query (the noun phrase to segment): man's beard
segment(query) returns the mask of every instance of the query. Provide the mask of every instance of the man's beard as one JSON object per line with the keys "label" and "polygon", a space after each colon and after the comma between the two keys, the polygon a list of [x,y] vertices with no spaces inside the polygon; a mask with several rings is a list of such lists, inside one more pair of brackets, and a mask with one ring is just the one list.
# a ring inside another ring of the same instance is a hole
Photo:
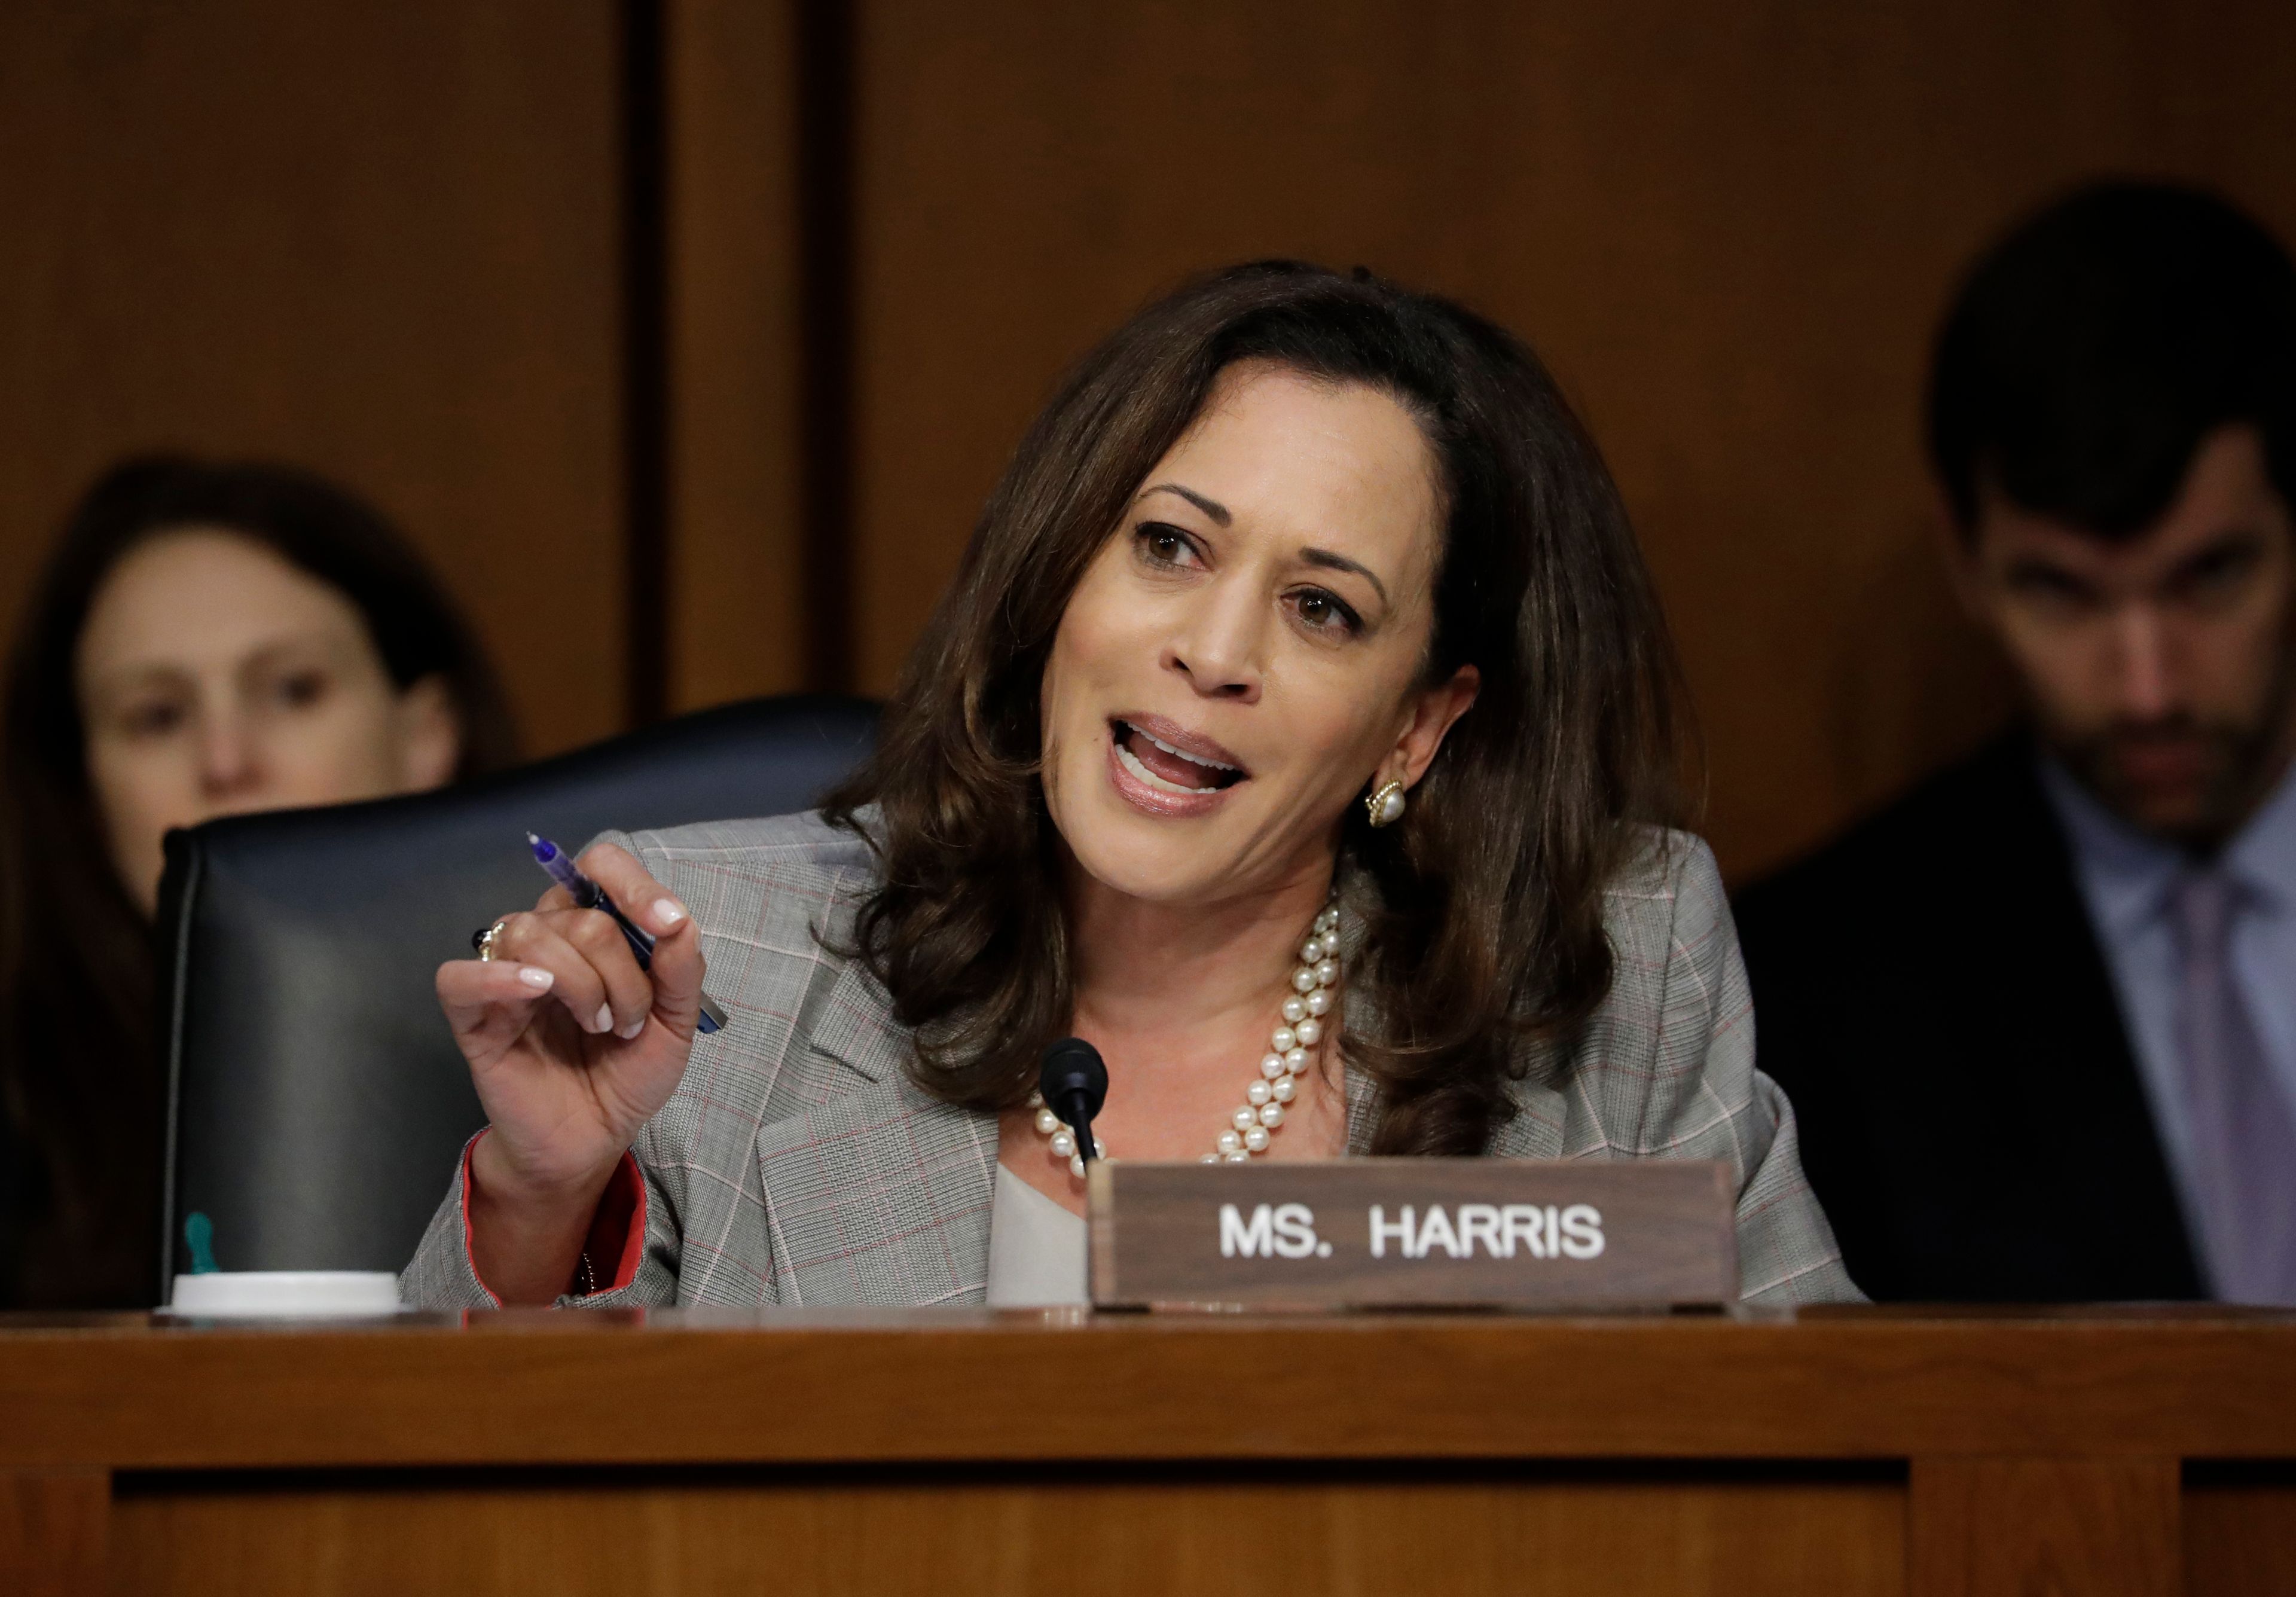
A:
{"label": "man's beard", "polygon": [[[2070,772],[2116,815],[2139,829],[2203,855],[2219,848],[2246,819],[2278,774],[2289,749],[2290,688],[2296,673],[2284,657],[2263,712],[2252,723],[2205,722],[2187,712],[2148,721],[2120,720],[2083,738],[2052,737],[2053,749]],[[2172,805],[2130,774],[2130,766],[2149,753],[2167,753],[2181,746],[2196,749],[2199,774],[2187,798]]]}

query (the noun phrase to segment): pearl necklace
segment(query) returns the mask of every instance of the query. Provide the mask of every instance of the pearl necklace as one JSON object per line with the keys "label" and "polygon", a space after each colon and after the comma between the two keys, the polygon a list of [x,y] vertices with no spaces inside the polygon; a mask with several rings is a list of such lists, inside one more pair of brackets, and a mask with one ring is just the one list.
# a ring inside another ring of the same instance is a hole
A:
{"label": "pearl necklace", "polygon": [[[1281,1126],[1298,1092],[1297,1078],[1309,1068],[1310,1053],[1324,1037],[1325,1020],[1334,1003],[1341,970],[1337,956],[1339,912],[1329,904],[1316,917],[1290,980],[1291,990],[1281,1005],[1282,1020],[1270,1036],[1270,1050],[1259,1061],[1258,1077],[1247,1085],[1244,1103],[1231,1114],[1228,1126],[1218,1134],[1213,1151],[1201,1156],[1201,1163],[1243,1162],[1268,1149],[1273,1132]],[[1031,1093],[1029,1102],[1038,1134],[1047,1138],[1053,1154],[1067,1159],[1073,1177],[1082,1178],[1086,1168],[1072,1129],[1045,1104],[1041,1093]],[[1095,1132],[1096,1151],[1104,1158],[1110,1151]]]}

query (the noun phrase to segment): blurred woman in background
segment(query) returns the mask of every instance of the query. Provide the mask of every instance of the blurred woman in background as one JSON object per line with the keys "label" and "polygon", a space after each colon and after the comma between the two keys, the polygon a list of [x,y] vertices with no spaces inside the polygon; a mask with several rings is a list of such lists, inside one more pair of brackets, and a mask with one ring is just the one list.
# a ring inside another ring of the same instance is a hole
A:
{"label": "blurred woman in background", "polygon": [[497,679],[465,620],[405,539],[374,511],[339,487],[287,468],[156,457],[123,463],[95,482],[75,511],[32,595],[7,669],[0,779],[0,1100],[12,1151],[0,1149],[0,1306],[90,1307],[148,1305],[156,1289],[162,1105],[152,930],[166,831],[230,814],[340,802],[422,790],[510,763],[514,738]]}

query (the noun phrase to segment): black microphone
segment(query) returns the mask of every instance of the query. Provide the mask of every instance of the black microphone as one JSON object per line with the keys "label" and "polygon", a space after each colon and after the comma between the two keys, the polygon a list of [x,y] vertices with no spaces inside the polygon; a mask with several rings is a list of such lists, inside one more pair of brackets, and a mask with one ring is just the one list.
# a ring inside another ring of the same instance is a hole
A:
{"label": "black microphone", "polygon": [[1046,1103],[1073,1129],[1079,1156],[1087,1163],[1099,1158],[1089,1126],[1104,1103],[1108,1083],[1106,1067],[1097,1050],[1084,1039],[1070,1036],[1054,1043],[1043,1055],[1039,1074],[1039,1091]]}

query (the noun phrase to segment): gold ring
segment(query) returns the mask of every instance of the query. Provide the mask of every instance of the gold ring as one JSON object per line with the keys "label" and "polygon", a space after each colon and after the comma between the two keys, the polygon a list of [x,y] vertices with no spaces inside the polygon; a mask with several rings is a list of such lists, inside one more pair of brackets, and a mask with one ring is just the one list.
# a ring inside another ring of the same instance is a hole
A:
{"label": "gold ring", "polygon": [[473,942],[480,962],[494,962],[496,958],[496,944],[506,925],[506,918],[498,920],[490,926],[474,936]]}

